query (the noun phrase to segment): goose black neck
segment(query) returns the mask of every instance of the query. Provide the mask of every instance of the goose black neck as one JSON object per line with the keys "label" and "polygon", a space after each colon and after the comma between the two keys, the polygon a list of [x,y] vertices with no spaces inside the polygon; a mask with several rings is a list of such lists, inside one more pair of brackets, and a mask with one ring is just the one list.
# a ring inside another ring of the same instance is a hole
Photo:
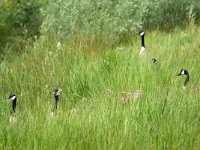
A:
{"label": "goose black neck", "polygon": [[186,86],[189,80],[189,72],[186,76],[185,83],[184,81],[184,86]]}
{"label": "goose black neck", "polygon": [[145,47],[144,35],[142,35],[141,38],[141,46],[144,47]]}
{"label": "goose black neck", "polygon": [[55,96],[55,109],[57,109],[59,98],[59,96]]}
{"label": "goose black neck", "polygon": [[15,98],[12,102],[12,112],[10,113],[15,113],[16,106],[17,98]]}

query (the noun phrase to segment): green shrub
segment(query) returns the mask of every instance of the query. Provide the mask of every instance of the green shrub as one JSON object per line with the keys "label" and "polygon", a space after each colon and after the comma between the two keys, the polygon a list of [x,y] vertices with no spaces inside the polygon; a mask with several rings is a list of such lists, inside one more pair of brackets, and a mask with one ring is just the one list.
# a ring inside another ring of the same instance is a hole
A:
{"label": "green shrub", "polygon": [[40,26],[42,22],[42,17],[40,14],[40,7],[39,3],[35,0],[28,1],[26,0],[16,1],[10,0],[6,0],[2,2],[1,1],[0,10],[0,19],[1,17],[0,26],[0,40],[1,46],[0,48],[1,56],[9,51],[14,52],[21,52],[27,44],[29,40],[33,40],[40,35]]}
{"label": "green shrub", "polygon": [[119,41],[123,38],[123,40],[128,39],[130,35],[131,35],[135,32],[135,28],[140,25],[140,22],[137,22],[138,15],[136,10],[140,8],[140,2],[136,0],[134,1],[130,0],[126,1],[106,1],[98,0],[76,1],[72,0],[66,1],[59,0],[51,3],[49,8],[46,13],[47,18],[45,19],[42,27],[42,31],[47,34],[58,33],[62,35],[66,38],[67,36],[71,38],[75,36],[80,36],[79,37],[83,36],[84,39],[95,39],[102,40],[103,44],[109,43],[113,44]]}
{"label": "green shrub", "polygon": [[145,1],[133,0],[108,0],[110,1],[102,0],[87,0],[83,1],[77,0],[70,0],[68,1],[60,0],[58,1],[52,1],[46,12],[45,10],[43,15],[47,16],[44,20],[42,27],[42,32],[46,35],[51,35],[58,34],[62,36],[66,39],[71,43],[71,41],[76,41],[79,42],[75,44],[84,43],[87,45],[93,45],[90,47],[96,47],[102,45],[106,46],[111,45],[109,46],[120,44],[132,40],[132,36],[136,33],[135,32],[141,29],[155,29],[170,30],[177,26],[186,27],[192,21],[199,24],[199,17],[200,7],[198,7],[199,3],[197,0],[190,0],[192,1],[184,0],[171,0],[167,1],[163,0],[160,1],[156,0]]}
{"label": "green shrub", "polygon": [[[195,1],[190,1],[184,0],[178,1],[180,0],[169,0],[167,1],[163,0],[161,1],[155,1],[149,2],[149,3],[146,7],[143,16],[143,23],[144,27],[150,29],[154,29],[158,28],[164,30],[170,30],[177,26],[185,27],[186,26],[191,22],[190,17],[193,16],[194,18],[192,19],[197,20],[199,19],[199,15],[198,14],[200,10],[200,8],[196,7],[196,3]],[[194,7],[195,5],[195,8],[192,7]]]}

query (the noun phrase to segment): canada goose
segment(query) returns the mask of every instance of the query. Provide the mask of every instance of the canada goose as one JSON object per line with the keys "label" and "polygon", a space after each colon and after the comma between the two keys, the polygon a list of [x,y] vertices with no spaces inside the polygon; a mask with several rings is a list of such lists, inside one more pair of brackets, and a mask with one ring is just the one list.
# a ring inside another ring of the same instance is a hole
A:
{"label": "canada goose", "polygon": [[153,64],[154,64],[158,61],[154,58],[151,59],[153,60],[151,60]]}
{"label": "canada goose", "polygon": [[189,81],[189,72],[187,70],[183,69],[182,69],[178,75],[178,76],[183,75],[187,76],[186,77],[184,84],[184,88],[186,86]]}
{"label": "canada goose", "polygon": [[[183,75],[187,76],[186,77],[183,85],[184,85],[184,89],[185,89],[188,83],[190,78],[189,71],[185,70],[187,69],[182,69],[178,75],[178,76]],[[191,88],[191,89],[195,91],[199,91],[200,89],[200,85],[198,84],[194,84],[196,85],[192,85]]]}
{"label": "canada goose", "polygon": [[139,55],[142,55],[140,56],[144,55],[145,51],[146,51],[145,46],[145,39],[144,41],[145,32],[143,31],[139,31],[141,32],[136,33],[141,36],[141,49]]}
{"label": "canada goose", "polygon": [[17,98],[15,94],[12,94],[7,98],[11,100],[12,104],[12,108],[10,117],[9,122],[11,123],[15,123],[16,121],[16,113],[15,115],[16,111]]}
{"label": "canada goose", "polygon": [[53,89],[53,94],[55,98],[55,103],[54,107],[52,111],[52,117],[56,111],[58,106],[59,96],[59,91],[60,90],[56,89],[54,91]]}

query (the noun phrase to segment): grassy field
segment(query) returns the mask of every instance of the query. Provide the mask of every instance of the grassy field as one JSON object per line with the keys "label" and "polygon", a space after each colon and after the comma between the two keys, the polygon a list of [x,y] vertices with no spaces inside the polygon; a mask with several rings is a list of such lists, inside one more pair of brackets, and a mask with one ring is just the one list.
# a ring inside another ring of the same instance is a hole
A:
{"label": "grassy field", "polygon": [[[184,30],[176,29],[172,32],[168,33],[164,33],[159,31],[146,32],[146,44],[148,51],[144,57],[139,57],[140,45],[140,37],[132,37],[132,43],[111,48],[106,48],[90,47],[84,47],[81,42],[68,45],[67,41],[54,38],[46,40],[42,36],[39,41],[35,43],[34,48],[26,47],[26,52],[19,56],[15,55],[11,55],[9,61],[3,61],[0,65],[1,100],[0,101],[0,149],[53,149],[51,150],[60,149],[200,149],[199,143],[200,141],[200,92],[193,91],[190,87],[193,84],[199,83],[200,65],[200,27],[189,27]],[[15,93],[18,99],[16,111],[17,121],[15,124],[9,123],[10,107],[10,102],[3,99],[3,97],[7,96],[11,93]],[[142,91],[141,97],[136,101],[131,101],[125,104],[120,103],[121,91],[130,92],[135,92],[138,88]],[[53,106],[54,100],[52,90],[58,87],[61,91],[57,116],[50,117],[50,113]],[[190,72],[190,79],[188,87],[184,90],[183,88],[184,76],[177,77],[178,72],[184,68]],[[152,57],[158,60],[156,64],[151,63]],[[56,46],[60,42],[62,46]]]}

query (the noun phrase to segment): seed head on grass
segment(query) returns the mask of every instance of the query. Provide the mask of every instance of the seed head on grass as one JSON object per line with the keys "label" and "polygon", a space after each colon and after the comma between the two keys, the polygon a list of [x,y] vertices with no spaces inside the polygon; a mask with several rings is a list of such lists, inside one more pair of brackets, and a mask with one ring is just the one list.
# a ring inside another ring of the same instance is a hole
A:
{"label": "seed head on grass", "polygon": [[57,42],[57,46],[56,46],[59,51],[61,48],[61,42]]}
{"label": "seed head on grass", "polygon": [[111,95],[112,94],[112,90],[109,88],[107,89],[106,90],[106,95]]}
{"label": "seed head on grass", "polygon": [[129,102],[130,101],[134,101],[138,100],[138,99],[141,95],[141,90],[136,90],[136,91],[132,93],[133,92],[121,92],[121,101],[123,104]]}
{"label": "seed head on grass", "polygon": [[122,91],[121,94],[121,99],[120,99],[123,104],[127,103],[129,99],[128,100],[128,96],[126,92],[124,91]]}
{"label": "seed head on grass", "polygon": [[129,99],[134,101],[138,99],[141,95],[141,90],[137,90],[133,93],[128,93],[128,95]]}
{"label": "seed head on grass", "polygon": [[53,54],[52,51],[50,51],[47,53],[51,56]]}

